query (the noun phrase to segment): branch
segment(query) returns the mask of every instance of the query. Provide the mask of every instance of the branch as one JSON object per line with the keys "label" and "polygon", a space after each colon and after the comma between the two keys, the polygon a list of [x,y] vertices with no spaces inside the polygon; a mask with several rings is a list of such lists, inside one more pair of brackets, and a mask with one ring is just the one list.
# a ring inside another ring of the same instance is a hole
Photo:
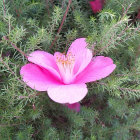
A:
{"label": "branch", "polygon": [[19,96],[19,99],[32,98],[40,95],[41,93],[39,91],[38,93],[32,94],[28,96]]}
{"label": "branch", "polygon": [[139,89],[135,89],[125,88],[117,88],[122,91],[126,91],[130,92],[128,91],[133,92],[137,92],[135,93],[139,92],[140,94],[140,90]]}
{"label": "branch", "polygon": [[[113,34],[107,45],[99,50],[100,51],[95,52],[98,53],[104,51],[105,49],[111,45],[113,37]],[[126,31],[134,22],[132,22],[129,26],[125,26],[127,27],[123,30],[122,31],[116,38],[115,40],[116,42],[118,38],[119,39]],[[138,27],[134,29],[134,32],[129,34],[129,37],[127,34],[127,38],[124,40],[123,41],[124,42],[130,38],[131,35],[132,37],[132,34],[136,33],[140,28],[140,26],[138,26]],[[120,39],[118,43],[121,43],[122,41],[122,38],[121,41]]]}
{"label": "branch", "polygon": [[61,23],[56,35],[56,36],[51,45],[50,48],[52,48],[52,47],[55,43],[58,37],[59,32],[60,33],[65,20],[69,9],[71,4],[72,0],[69,0],[69,2],[66,10]]}
{"label": "branch", "polygon": [[5,4],[4,0],[3,0],[4,12],[4,16],[6,16],[6,11]]}
{"label": "branch", "polygon": [[[14,71],[3,61],[2,56],[0,56],[0,60],[3,65],[12,73],[10,74],[13,74],[16,78],[22,85],[26,86],[26,85],[23,81],[19,79]],[[34,97],[40,95],[40,92],[37,92],[39,93],[28,95],[30,96],[19,96],[19,99],[29,98]],[[28,92],[28,89],[27,90]]]}
{"label": "branch", "polygon": [[2,56],[0,56],[0,60],[3,65],[14,75],[21,84],[24,84],[24,82],[22,81],[17,77],[15,72],[3,61]]}
{"label": "branch", "polygon": [[[127,8],[125,12],[124,12],[120,21],[116,24],[110,28],[110,29],[106,34],[110,33],[111,30],[115,27],[122,23],[124,20],[123,19],[124,17],[127,13],[132,4],[132,2]],[[102,52],[102,51],[111,45],[112,41],[112,40],[114,36],[112,35],[111,39],[110,39],[108,44],[104,47],[102,48],[98,51],[96,53]],[[115,41],[125,33],[125,31],[136,21],[133,21],[129,26],[125,26],[127,27],[123,30],[122,31],[118,36]],[[101,45],[103,40],[104,40],[104,36],[102,40],[100,43]]]}
{"label": "branch", "polygon": [[21,50],[14,44],[5,36],[2,38],[7,41],[19,52],[24,56],[26,57],[24,58],[28,58],[26,54]]}
{"label": "branch", "polygon": [[48,14],[49,15],[50,15],[49,8],[49,4],[48,0],[46,0],[46,7]]}
{"label": "branch", "polygon": [[130,8],[131,8],[132,4],[132,2],[127,8],[125,12],[123,14],[121,19],[123,19],[123,18],[127,13]]}
{"label": "branch", "polygon": [[[128,88],[116,87],[120,90],[123,91],[123,90],[127,91],[136,92],[140,92],[140,90],[138,89],[132,89]],[[102,85],[107,86],[107,84],[102,82],[94,82],[99,84]]]}
{"label": "branch", "polygon": [[[126,74],[117,74],[115,75],[120,77],[123,76],[134,76],[134,73],[130,73]],[[135,75],[140,75],[140,73],[135,73]]]}

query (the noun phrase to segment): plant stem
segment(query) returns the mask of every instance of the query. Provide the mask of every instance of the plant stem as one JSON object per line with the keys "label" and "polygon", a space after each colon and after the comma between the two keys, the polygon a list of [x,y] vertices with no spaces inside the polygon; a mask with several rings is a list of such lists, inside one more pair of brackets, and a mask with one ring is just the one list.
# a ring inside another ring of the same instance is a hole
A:
{"label": "plant stem", "polygon": [[61,31],[62,29],[62,27],[66,18],[67,14],[71,4],[72,0],[69,0],[69,2],[66,10],[61,23],[56,35],[55,38],[52,43],[50,47],[51,49],[52,47],[55,43],[58,37],[58,35]]}
{"label": "plant stem", "polygon": [[6,16],[6,11],[5,4],[4,0],[3,0],[4,12],[4,16]]}
{"label": "plant stem", "polygon": [[122,18],[121,19],[125,18],[124,17],[127,13],[130,8],[131,8],[132,4],[132,2],[123,13]]}
{"label": "plant stem", "polygon": [[14,48],[24,56],[26,57],[24,58],[28,58],[26,54],[21,50],[14,44],[5,36],[4,37],[3,36],[4,40],[8,41]]}
{"label": "plant stem", "polygon": [[49,15],[50,15],[49,8],[49,4],[48,0],[46,0],[46,7],[48,14]]}
{"label": "plant stem", "polygon": [[[140,90],[138,89],[133,89],[127,88],[117,87],[119,90],[124,91],[124,90],[127,91],[136,92],[140,92]],[[98,83],[101,85],[107,86],[107,84],[102,82],[95,82]]]}
{"label": "plant stem", "polygon": [[3,61],[2,56],[0,56],[0,60],[3,65],[14,75],[21,84],[24,84],[24,82],[22,81],[17,77],[15,72]]}

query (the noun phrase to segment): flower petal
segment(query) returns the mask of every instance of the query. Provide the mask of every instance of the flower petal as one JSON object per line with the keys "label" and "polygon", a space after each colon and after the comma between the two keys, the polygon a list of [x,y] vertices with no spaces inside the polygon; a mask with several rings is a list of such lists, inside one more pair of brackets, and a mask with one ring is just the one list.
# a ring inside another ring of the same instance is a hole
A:
{"label": "flower petal", "polygon": [[139,8],[138,14],[136,18],[139,19],[140,19],[140,10]]}
{"label": "flower petal", "polygon": [[86,39],[84,38],[78,38],[80,39],[76,39],[71,45],[68,51],[69,54],[71,52],[74,56],[75,54],[75,63],[74,69],[73,71],[75,75],[76,73],[76,75],[82,71],[86,66],[87,68],[87,66],[90,62],[92,58],[92,51],[87,48],[88,44],[86,43]]}
{"label": "flower petal", "polygon": [[83,99],[86,95],[88,91],[86,85],[87,84],[72,84],[70,85],[63,85],[57,86],[54,88],[48,88],[48,95],[53,101],[64,104],[65,103],[67,103],[72,104],[78,102]]}
{"label": "flower petal", "polygon": [[97,56],[97,58],[96,56],[92,62],[91,60],[91,63],[87,66],[85,70],[80,73],[76,78],[75,84],[76,83],[83,83],[92,82],[98,80],[99,80],[106,77],[113,72],[116,67],[115,63],[114,65],[112,59],[108,57],[101,56]]}
{"label": "flower petal", "polygon": [[78,103],[70,104],[65,104],[65,107],[66,105],[69,109],[74,110],[77,112],[81,111],[80,110],[80,103],[76,102]]}
{"label": "flower petal", "polygon": [[40,67],[34,64],[30,63],[25,65],[21,68],[20,73],[21,77],[22,75],[23,80],[27,85],[33,89],[40,91],[45,91],[49,88],[47,87],[53,87],[57,85],[60,85],[61,84],[58,79],[47,70]]}
{"label": "flower petal", "polygon": [[58,73],[58,68],[54,59],[54,56],[52,54],[42,51],[35,51],[30,54],[29,55],[28,60],[33,63],[45,68],[48,70],[52,73],[59,78],[60,78],[59,71]]}
{"label": "flower petal", "polygon": [[99,0],[93,0],[95,1],[91,1],[89,2],[92,9],[94,13],[100,12],[102,9],[104,1],[102,0],[103,1]]}

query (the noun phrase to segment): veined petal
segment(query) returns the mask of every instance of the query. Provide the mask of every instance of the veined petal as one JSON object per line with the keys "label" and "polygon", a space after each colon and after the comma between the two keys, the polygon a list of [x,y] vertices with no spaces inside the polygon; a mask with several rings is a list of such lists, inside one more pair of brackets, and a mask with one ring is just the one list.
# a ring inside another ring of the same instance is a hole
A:
{"label": "veined petal", "polygon": [[42,67],[47,69],[48,70],[53,74],[59,78],[60,80],[60,75],[58,71],[58,68],[54,59],[54,56],[52,54],[42,51],[35,51],[30,54],[29,55],[28,59],[29,61]]}
{"label": "veined petal", "polygon": [[99,80],[106,77],[113,72],[116,67],[115,63],[114,65],[112,59],[108,57],[101,56],[97,56],[97,58],[96,56],[92,62],[91,60],[91,63],[87,66],[85,70],[80,73],[76,78],[75,84],[76,83],[83,83],[92,82],[98,80]]}
{"label": "veined petal", "polygon": [[23,80],[27,85],[33,89],[40,91],[46,91],[49,87],[53,87],[61,84],[58,78],[53,75],[47,70],[36,65],[31,63],[25,65],[21,68],[20,73],[21,77],[22,75]]}
{"label": "veined petal", "polygon": [[71,84],[69,85],[63,85],[57,86],[53,88],[48,88],[48,95],[53,101],[64,104],[65,103],[73,104],[74,103],[78,102],[83,99],[86,95],[88,91],[86,85],[87,84]]}
{"label": "veined petal", "polygon": [[68,51],[68,53],[72,53],[74,55],[75,59],[75,63],[73,72],[75,73],[73,74],[77,74],[76,75],[85,69],[90,62],[92,58],[92,51],[87,48],[88,44],[86,43],[86,39],[84,38],[78,38],[80,39],[76,39],[71,45]]}

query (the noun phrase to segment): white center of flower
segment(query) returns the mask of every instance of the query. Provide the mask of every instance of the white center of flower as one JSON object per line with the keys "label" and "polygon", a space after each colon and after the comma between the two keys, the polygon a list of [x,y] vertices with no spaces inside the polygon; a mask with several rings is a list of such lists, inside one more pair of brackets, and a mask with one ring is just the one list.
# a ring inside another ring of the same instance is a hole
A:
{"label": "white center of flower", "polygon": [[68,53],[67,54],[67,55],[62,54],[56,55],[56,62],[60,72],[62,78],[64,83],[66,84],[70,84],[68,83],[72,82],[73,78],[73,70],[75,62],[75,56],[70,52]]}

